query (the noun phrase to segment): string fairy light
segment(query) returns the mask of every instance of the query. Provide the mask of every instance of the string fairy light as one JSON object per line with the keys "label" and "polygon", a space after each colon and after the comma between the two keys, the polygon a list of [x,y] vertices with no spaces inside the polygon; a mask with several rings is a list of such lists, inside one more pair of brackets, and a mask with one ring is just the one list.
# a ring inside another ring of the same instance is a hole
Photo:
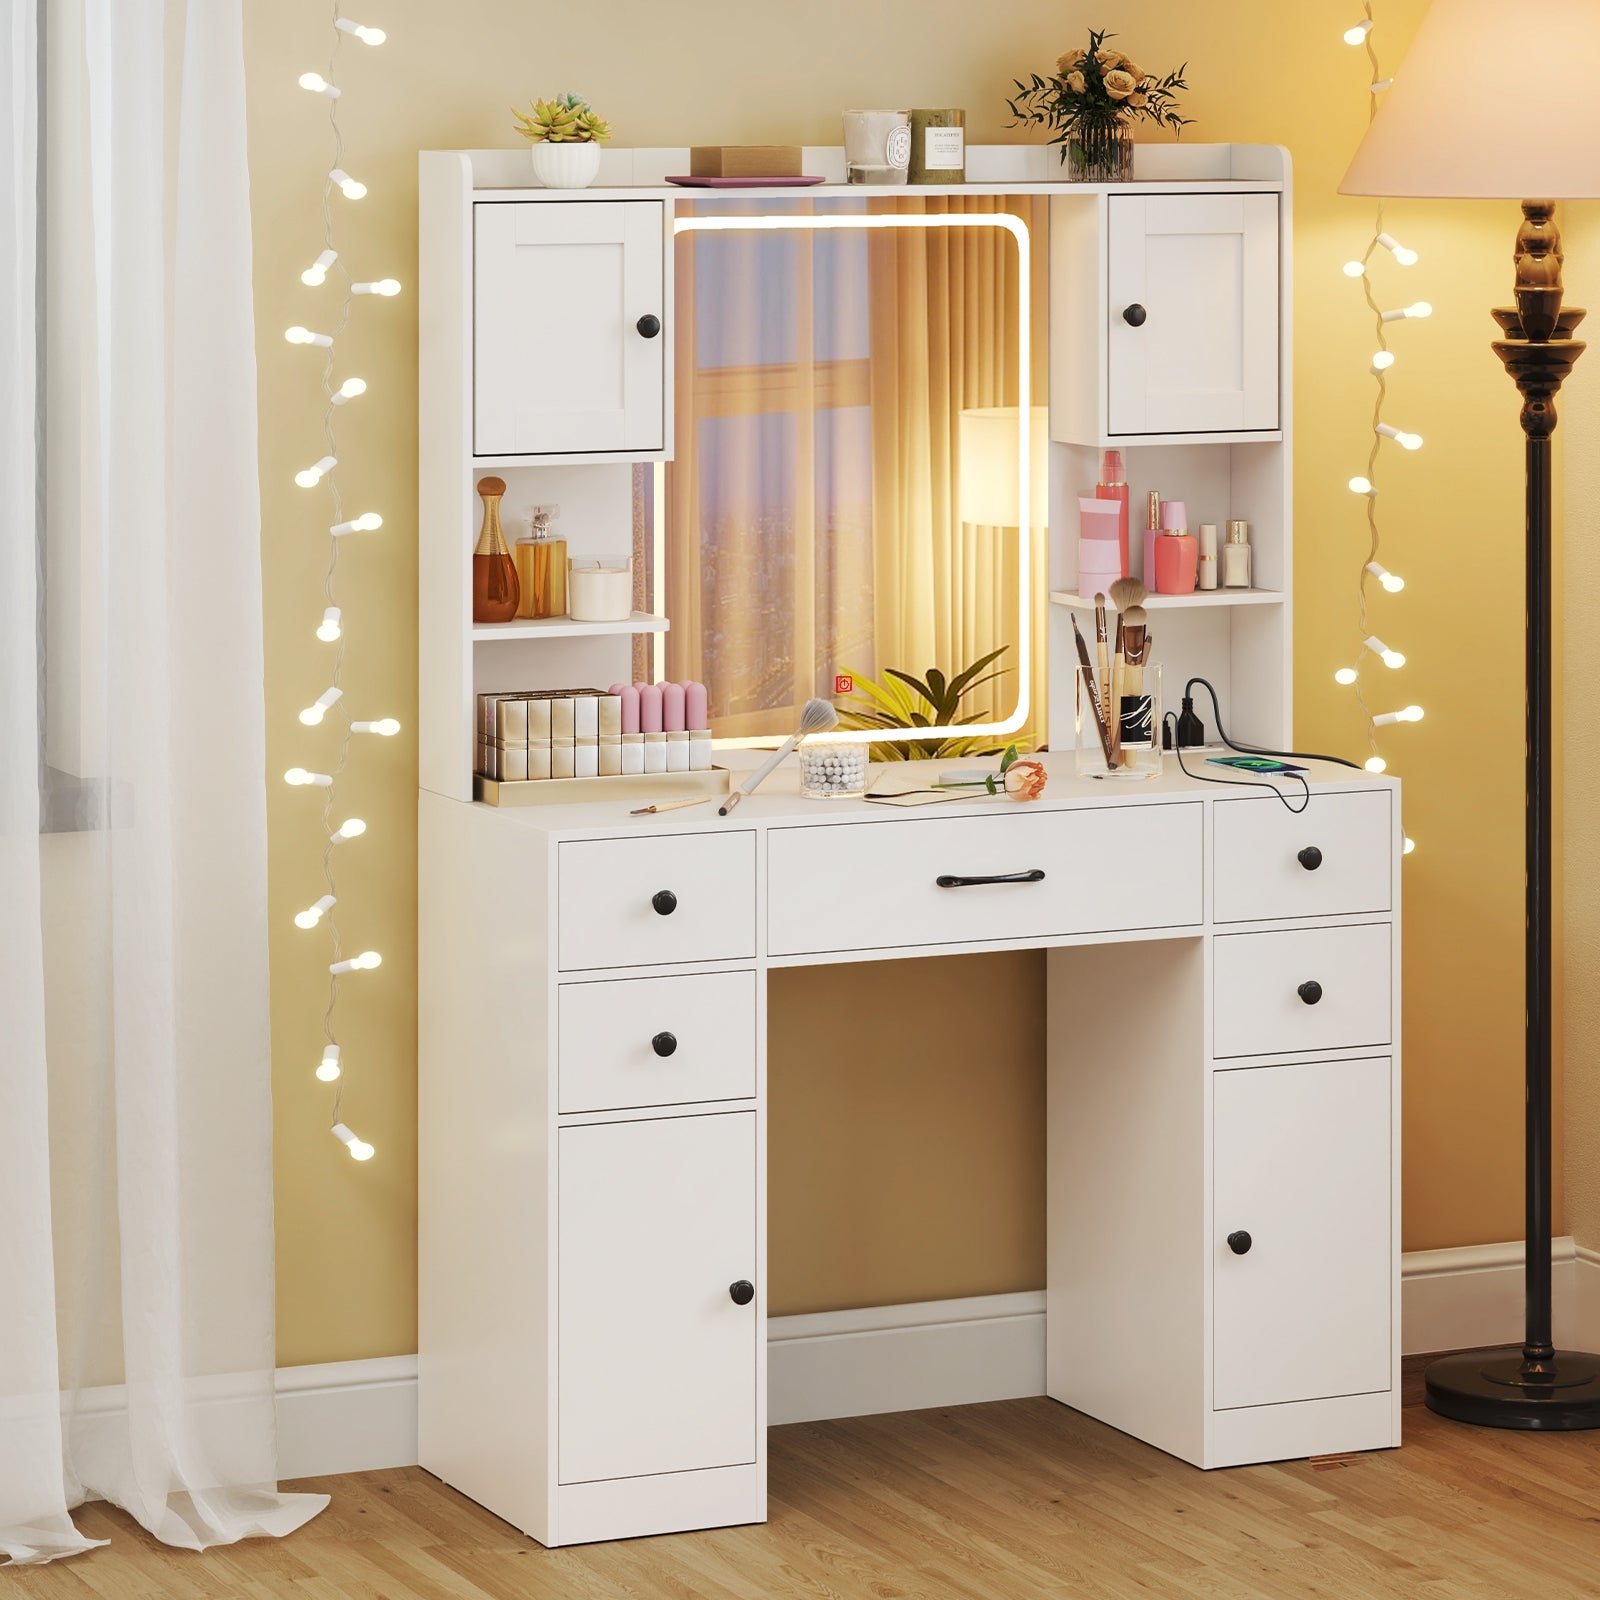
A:
{"label": "string fairy light", "polygon": [[353,304],[358,297],[392,298],[402,292],[400,281],[389,277],[358,281],[353,279],[335,242],[332,197],[336,189],[349,201],[364,198],[368,189],[344,169],[344,141],[338,118],[343,92],[336,82],[340,48],[347,37],[371,48],[385,42],[385,31],[344,18],[334,0],[331,19],[333,37],[327,69],[302,73],[298,85],[326,102],[332,142],[331,164],[326,168],[321,197],[323,249],[298,276],[306,289],[319,290],[334,276],[344,289],[330,332],[316,331],[298,323],[284,330],[291,344],[323,351],[323,456],[295,475],[295,482],[304,489],[326,488],[333,514],[327,527],[328,559],[323,585],[323,610],[313,635],[318,643],[334,647],[329,687],[298,715],[300,724],[313,729],[333,717],[344,719],[338,756],[327,773],[294,766],[283,774],[288,786],[322,790],[323,872],[325,892],[293,918],[298,929],[325,930],[329,941],[328,996],[322,1020],[325,1044],[314,1076],[334,1088],[330,1131],[356,1161],[370,1160],[376,1150],[344,1121],[346,1066],[335,1029],[341,978],[380,967],[382,955],[373,949],[346,958],[335,910],[339,901],[334,872],[335,847],[366,834],[366,822],[351,816],[334,826],[333,812],[355,734],[391,737],[400,732],[400,723],[392,717],[353,719],[345,704],[342,683],[346,635],[344,612],[334,593],[340,541],[346,536],[382,528],[384,518],[373,510],[347,519],[336,475],[340,460],[333,424],[337,409],[367,392],[367,381],[355,376],[333,383],[338,343],[349,325]]}
{"label": "string fairy light", "polygon": [[[1377,345],[1368,365],[1375,389],[1371,442],[1365,471],[1348,479],[1349,490],[1363,500],[1369,538],[1357,582],[1357,624],[1361,647],[1355,664],[1338,667],[1334,675],[1337,684],[1352,688],[1365,723],[1369,753],[1364,765],[1368,772],[1383,773],[1388,763],[1378,747],[1377,729],[1422,720],[1423,708],[1413,704],[1397,712],[1372,713],[1362,687],[1362,662],[1371,656],[1393,671],[1405,666],[1406,656],[1378,639],[1368,622],[1368,580],[1392,596],[1404,590],[1406,581],[1379,561],[1378,468],[1384,443],[1391,443],[1409,454],[1423,448],[1423,436],[1393,426],[1384,419],[1388,375],[1397,358],[1389,346],[1389,328],[1430,318],[1433,307],[1425,299],[1386,309],[1376,297],[1371,272],[1375,253],[1381,251],[1402,271],[1416,265],[1419,254],[1385,229],[1385,203],[1380,199],[1370,240],[1361,256],[1343,263],[1344,276],[1359,282],[1374,323]],[[1343,33],[1345,44],[1364,49],[1370,66],[1368,121],[1376,114],[1379,98],[1394,81],[1382,73],[1374,42],[1375,22],[1371,0],[1365,0],[1362,19]],[[1404,840],[1403,854],[1410,854],[1416,846],[1409,837]]]}

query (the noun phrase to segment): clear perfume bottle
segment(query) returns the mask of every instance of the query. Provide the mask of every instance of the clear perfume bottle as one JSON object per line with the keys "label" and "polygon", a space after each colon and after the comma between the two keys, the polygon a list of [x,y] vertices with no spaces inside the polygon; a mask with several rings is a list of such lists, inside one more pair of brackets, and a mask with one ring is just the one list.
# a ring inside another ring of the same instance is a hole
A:
{"label": "clear perfume bottle", "polygon": [[472,558],[473,596],[473,622],[478,623],[503,623],[512,621],[518,614],[520,587],[515,563],[506,543],[501,525],[499,507],[506,488],[505,480],[491,476],[480,479],[477,488],[484,505],[482,529]]}

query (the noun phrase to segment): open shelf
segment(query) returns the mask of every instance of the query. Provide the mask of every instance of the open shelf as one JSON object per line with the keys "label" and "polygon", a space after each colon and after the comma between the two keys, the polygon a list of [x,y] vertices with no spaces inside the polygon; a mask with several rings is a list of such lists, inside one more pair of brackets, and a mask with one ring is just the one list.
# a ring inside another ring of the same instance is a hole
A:
{"label": "open shelf", "polygon": [[[1283,592],[1257,589],[1218,589],[1211,591],[1196,591],[1187,595],[1168,595],[1151,593],[1143,604],[1148,609],[1198,609],[1247,605],[1281,605],[1285,599]],[[1051,603],[1077,610],[1094,611],[1095,598],[1064,591],[1051,591],[1049,598]]]}
{"label": "open shelf", "polygon": [[599,622],[585,622],[566,617],[520,620],[502,624],[474,624],[472,628],[473,641],[547,639],[666,632],[671,624],[667,618],[636,611],[626,620]]}

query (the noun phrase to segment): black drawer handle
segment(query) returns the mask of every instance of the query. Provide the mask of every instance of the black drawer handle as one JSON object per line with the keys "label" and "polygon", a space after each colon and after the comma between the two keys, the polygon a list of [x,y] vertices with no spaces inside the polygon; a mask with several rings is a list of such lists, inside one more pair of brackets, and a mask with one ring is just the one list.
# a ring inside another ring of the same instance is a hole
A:
{"label": "black drawer handle", "polygon": [[1229,1234],[1226,1239],[1229,1248],[1235,1255],[1244,1255],[1251,1249],[1253,1241],[1250,1232],[1239,1230]]}
{"label": "black drawer handle", "polygon": [[636,326],[638,333],[646,339],[654,338],[660,333],[662,325],[660,319],[653,314],[646,314],[638,319]]}
{"label": "black drawer handle", "polygon": [[1323,862],[1323,855],[1319,847],[1312,845],[1303,848],[1297,852],[1297,859],[1300,865],[1307,871],[1316,871]]}
{"label": "black drawer handle", "polygon": [[652,1049],[657,1056],[664,1058],[669,1057],[675,1053],[678,1043],[674,1034],[669,1031],[662,1031],[653,1036],[651,1043]]}
{"label": "black drawer handle", "polygon": [[742,1306],[747,1305],[755,1298],[755,1287],[750,1281],[741,1279],[736,1281],[730,1285],[728,1290],[730,1297],[736,1305]]}
{"label": "black drawer handle", "polygon": [[1297,989],[1298,996],[1307,1006],[1315,1006],[1323,996],[1323,988],[1317,980],[1309,980],[1300,984]]}
{"label": "black drawer handle", "polygon": [[670,915],[676,908],[678,903],[675,893],[669,890],[661,890],[654,894],[651,901],[652,906],[657,913],[664,916]]}
{"label": "black drawer handle", "polygon": [[1126,307],[1122,313],[1123,319],[1129,326],[1137,328],[1143,325],[1147,319],[1147,310],[1142,304],[1134,303]]}
{"label": "black drawer handle", "polygon": [[1045,879],[1044,869],[1032,869],[1008,874],[966,876],[943,874],[936,878],[937,887],[946,889],[981,885],[1037,883]]}

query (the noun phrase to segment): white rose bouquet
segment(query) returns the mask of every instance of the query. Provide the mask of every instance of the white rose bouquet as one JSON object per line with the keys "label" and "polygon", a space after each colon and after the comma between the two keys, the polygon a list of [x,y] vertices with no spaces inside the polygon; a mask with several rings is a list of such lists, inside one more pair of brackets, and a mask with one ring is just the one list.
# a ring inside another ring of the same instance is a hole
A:
{"label": "white rose bouquet", "polygon": [[1128,126],[1139,118],[1171,129],[1175,136],[1191,121],[1176,111],[1177,92],[1187,89],[1184,66],[1161,77],[1147,73],[1126,54],[1107,45],[1110,32],[1090,29],[1088,49],[1072,49],[1058,58],[1053,76],[1030,75],[1029,81],[1015,80],[1018,95],[1007,102],[1014,123],[1049,127],[1064,164],[1070,161],[1074,178],[1109,181],[1128,177]]}

